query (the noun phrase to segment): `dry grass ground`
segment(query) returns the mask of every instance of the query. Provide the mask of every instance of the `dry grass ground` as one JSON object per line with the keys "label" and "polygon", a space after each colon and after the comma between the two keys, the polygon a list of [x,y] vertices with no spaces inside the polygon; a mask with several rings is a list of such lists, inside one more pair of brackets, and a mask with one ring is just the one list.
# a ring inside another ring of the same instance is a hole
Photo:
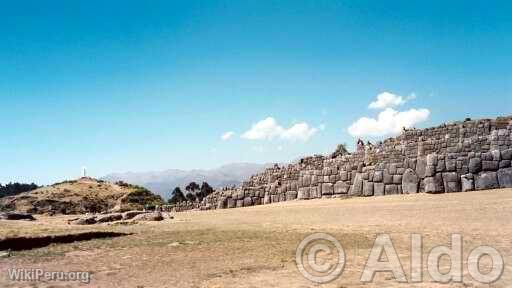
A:
{"label": "dry grass ground", "polygon": [[[423,253],[427,254],[434,245],[449,244],[451,233],[462,233],[464,238],[464,263],[470,250],[484,244],[497,248],[505,258],[505,271],[501,279],[490,287],[512,287],[512,248],[512,189],[436,195],[423,194],[365,198],[297,201],[245,208],[214,211],[178,213],[173,220],[127,226],[108,226],[82,227],[66,225],[66,217],[43,217],[34,222],[14,222],[0,221],[1,236],[65,233],[92,229],[135,233],[129,236],[67,244],[62,244],[26,251],[14,252],[10,258],[0,258],[0,287],[248,287],[319,287],[300,276],[295,265],[295,248],[304,237],[314,232],[326,232],[336,237],[342,244],[347,255],[345,270],[340,278],[324,287],[489,287],[473,281],[465,267],[463,283],[440,285],[425,277],[425,282],[417,284],[398,284],[389,273],[381,273],[375,279],[375,283],[361,284],[359,278],[372,244],[377,233],[389,233],[402,262],[405,272],[409,275],[410,233],[422,233],[424,242]],[[25,283],[9,281],[7,271],[9,267],[40,268],[51,271],[92,271],[92,281],[89,285],[74,283]]]}

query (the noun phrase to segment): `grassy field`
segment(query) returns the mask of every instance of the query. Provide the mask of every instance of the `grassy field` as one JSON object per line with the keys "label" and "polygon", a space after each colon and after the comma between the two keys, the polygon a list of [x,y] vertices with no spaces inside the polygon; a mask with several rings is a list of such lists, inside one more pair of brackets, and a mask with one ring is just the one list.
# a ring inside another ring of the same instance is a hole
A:
{"label": "grassy field", "polygon": [[[512,224],[512,189],[433,195],[425,194],[345,199],[326,199],[287,202],[246,208],[213,211],[177,213],[173,220],[125,226],[119,225],[100,225],[88,227],[70,226],[66,221],[69,217],[40,217],[36,222],[14,222],[0,221],[1,237],[69,233],[85,230],[103,230],[134,233],[123,237],[53,245],[43,248],[14,252],[10,258],[0,258],[0,287],[252,287],[320,287],[306,279],[298,272],[295,262],[295,251],[300,241],[311,233],[324,232],[331,234],[343,245],[347,258],[344,272],[340,278],[321,287],[489,287],[473,281],[464,265],[464,282],[444,285],[433,283],[425,272],[424,283],[410,284],[398,284],[390,273],[379,273],[373,283],[363,284],[358,280],[377,233],[389,233],[402,263],[405,273],[409,275],[410,233],[423,234],[423,252],[425,256],[434,245],[449,245],[451,233],[461,233],[464,238],[464,263],[471,249],[481,245],[490,245],[498,249],[505,259],[505,269],[502,278],[490,287],[512,287],[512,268],[506,265],[512,262]],[[89,284],[62,282],[33,283],[11,282],[8,278],[7,269],[12,267],[27,268],[42,268],[49,271],[91,271],[93,281]],[[441,261],[442,267],[446,271],[450,261]]]}

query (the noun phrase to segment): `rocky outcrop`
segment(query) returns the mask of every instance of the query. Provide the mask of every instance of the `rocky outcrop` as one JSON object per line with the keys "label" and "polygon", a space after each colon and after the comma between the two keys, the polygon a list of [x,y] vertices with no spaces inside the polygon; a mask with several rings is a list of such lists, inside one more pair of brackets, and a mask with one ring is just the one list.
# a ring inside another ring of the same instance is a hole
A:
{"label": "rocky outcrop", "polygon": [[[114,213],[101,215],[88,215],[78,218],[70,219],[67,224],[78,225],[89,225],[115,222],[119,223],[119,221],[130,220],[128,223],[134,223],[140,221],[160,221],[164,220],[164,216],[161,212],[133,211],[129,211],[124,213]],[[174,217],[170,216],[168,218],[172,219]]]}
{"label": "rocky outcrop", "polygon": [[0,198],[0,211],[16,211],[37,214],[76,214],[114,212],[119,212],[135,210],[142,210],[147,206],[155,206],[164,204],[162,198],[141,187],[124,183],[123,182],[111,183],[90,178],[81,178],[81,179],[59,183],[16,195]]}
{"label": "rocky outcrop", "polygon": [[318,198],[375,196],[424,192],[431,193],[444,193],[512,187],[512,116],[491,119],[469,120],[441,125],[437,127],[419,130],[415,129],[406,130],[399,136],[351,154],[334,153],[328,156],[315,156],[303,158],[297,163],[283,167],[275,166],[251,177],[239,187],[222,189],[211,194],[200,202],[191,202],[181,203],[173,208],[177,211],[196,209],[220,209],[251,206],[298,199],[303,200]]}
{"label": "rocky outcrop", "polygon": [[0,220],[25,220],[32,221],[36,220],[32,215],[27,213],[11,212],[3,212],[5,213],[0,213]]}

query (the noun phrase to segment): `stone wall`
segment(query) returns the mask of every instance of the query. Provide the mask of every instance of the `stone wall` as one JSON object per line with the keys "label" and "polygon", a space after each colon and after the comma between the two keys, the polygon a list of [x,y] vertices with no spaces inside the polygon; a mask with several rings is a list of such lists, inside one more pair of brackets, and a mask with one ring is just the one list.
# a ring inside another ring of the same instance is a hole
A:
{"label": "stone wall", "polygon": [[318,198],[369,196],[418,193],[443,193],[512,187],[512,116],[493,119],[469,120],[442,125],[437,127],[419,130],[414,129],[406,130],[399,136],[352,154],[308,157],[288,166],[270,168],[259,174],[253,176],[239,187],[226,188],[214,192],[201,202],[181,204],[174,208],[178,211],[194,209],[221,209],[251,206],[298,199],[303,200]]}

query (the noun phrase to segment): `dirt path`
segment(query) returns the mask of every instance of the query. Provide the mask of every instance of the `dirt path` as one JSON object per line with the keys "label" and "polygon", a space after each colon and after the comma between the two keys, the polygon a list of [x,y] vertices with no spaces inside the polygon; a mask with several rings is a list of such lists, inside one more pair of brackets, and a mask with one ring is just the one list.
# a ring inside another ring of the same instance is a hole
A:
{"label": "dirt path", "polygon": [[[129,226],[101,227],[112,231],[134,233],[129,236],[58,245],[14,253],[11,258],[0,258],[0,287],[250,287],[320,287],[301,276],[295,265],[295,251],[300,241],[311,233],[324,232],[331,234],[342,244],[347,257],[345,269],[341,277],[321,287],[487,287],[472,280],[465,265],[463,282],[444,285],[433,283],[425,272],[424,284],[398,284],[389,273],[379,273],[372,283],[362,284],[359,279],[376,235],[389,232],[406,274],[410,277],[409,250],[411,232],[423,235],[423,261],[426,262],[426,255],[434,245],[450,245],[450,235],[457,232],[463,235],[464,263],[471,249],[484,244],[496,247],[505,259],[505,270],[501,279],[490,287],[512,287],[512,268],[506,265],[512,262],[512,224],[512,189],[435,195],[426,194],[347,199],[327,199],[289,202],[247,208],[202,212],[190,212],[177,214],[174,220]],[[43,283],[13,282],[8,279],[7,268],[41,268],[47,271],[91,271],[91,284],[82,284],[75,282],[49,282]],[[32,225],[36,234],[46,231],[58,232],[69,228],[65,224],[65,216],[23,224],[22,234],[30,234]],[[11,223],[0,222],[0,232],[15,233]],[[447,269],[449,261],[441,261],[443,269]]]}

